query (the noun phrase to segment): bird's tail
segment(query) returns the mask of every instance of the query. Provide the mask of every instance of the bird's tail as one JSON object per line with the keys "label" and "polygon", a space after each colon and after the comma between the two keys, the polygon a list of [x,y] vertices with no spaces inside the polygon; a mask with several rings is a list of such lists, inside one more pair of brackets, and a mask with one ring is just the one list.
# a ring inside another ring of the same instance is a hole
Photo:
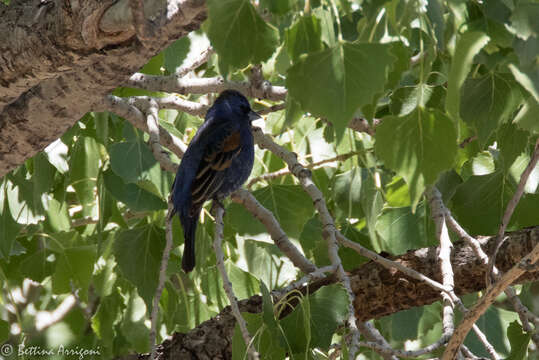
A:
{"label": "bird's tail", "polygon": [[184,241],[184,250],[182,258],[182,269],[187,273],[193,270],[195,266],[195,245],[196,229],[200,211],[199,209],[193,216],[188,216],[191,214],[186,214],[186,216],[180,216],[181,222],[183,227],[185,243]]}

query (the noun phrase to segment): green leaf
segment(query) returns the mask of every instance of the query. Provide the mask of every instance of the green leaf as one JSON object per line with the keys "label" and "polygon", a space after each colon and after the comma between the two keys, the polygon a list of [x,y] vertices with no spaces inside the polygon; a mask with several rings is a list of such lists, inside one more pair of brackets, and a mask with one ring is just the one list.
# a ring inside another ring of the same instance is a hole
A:
{"label": "green leaf", "polygon": [[10,333],[10,329],[9,324],[7,321],[0,319],[0,343],[4,343],[5,342],[9,339]]}
{"label": "green leaf", "polygon": [[275,316],[273,309],[273,302],[269,290],[265,284],[262,281],[260,284],[263,301],[263,319],[265,324],[270,327],[276,329],[278,325]]}
{"label": "green leaf", "polygon": [[454,121],[458,120],[460,112],[460,90],[471,68],[474,56],[488,43],[489,37],[482,32],[472,31],[466,32],[458,39],[449,75],[447,88],[446,109],[448,113]]}
{"label": "green leaf", "polygon": [[[322,288],[313,294],[303,299],[301,304],[296,307],[291,314],[280,321],[282,327],[285,333],[287,341],[293,353],[305,353],[307,348],[320,348],[324,350],[328,349],[331,343],[331,338],[338,326],[342,325],[345,320],[348,313],[348,297],[346,292],[342,286],[338,285],[330,285]],[[310,339],[307,338],[310,332]]]}
{"label": "green leaf", "polygon": [[531,36],[539,37],[539,25],[537,20],[539,17],[539,5],[537,2],[527,1],[519,1],[512,14],[511,19],[512,26],[515,30],[515,34],[521,38],[526,39]]}
{"label": "green leaf", "polygon": [[490,73],[478,78],[470,78],[465,81],[461,91],[460,115],[463,120],[473,126],[476,132],[480,142],[480,146],[483,147],[491,135],[498,126],[505,122],[511,113],[515,110],[518,100],[511,81],[506,77],[494,73]]}
{"label": "green leaf", "polygon": [[298,1],[296,0],[261,0],[260,3],[261,7],[267,8],[271,13],[282,15],[289,11],[293,5]]}
{"label": "green leaf", "polygon": [[[358,252],[352,249],[345,247],[340,247],[338,251],[339,257],[341,258],[343,267],[345,271],[351,272],[358,268],[358,267],[369,260],[362,256]],[[371,241],[369,237],[362,232],[358,231],[356,227],[347,222],[343,223],[338,226],[343,234],[345,236],[350,240],[370,250],[374,250],[372,243],[377,240]],[[327,241],[325,249],[327,253]]]}
{"label": "green leaf", "polygon": [[531,66],[527,67],[518,66],[514,64],[509,64],[508,66],[512,74],[517,81],[531,94],[532,94],[535,100],[539,102],[539,65],[535,64]]}
{"label": "green leaf", "polygon": [[391,44],[355,43],[344,42],[332,48],[309,54],[301,59],[288,70],[288,76],[286,82],[291,97],[299,101],[303,109],[317,116],[325,117],[335,125],[337,136],[341,137],[348,122],[359,107],[371,103],[375,95],[383,92],[389,71],[397,59],[391,54]]}
{"label": "green leaf", "polygon": [[[34,185],[32,181],[27,179],[26,166],[22,166],[6,176],[5,189],[6,191],[5,196],[9,205],[10,211],[14,219],[20,224],[37,224],[45,218],[38,212],[38,209],[34,203],[33,190]],[[0,198],[4,196],[3,190],[0,196]]]}
{"label": "green leaf", "polygon": [[91,216],[93,207],[95,203],[94,189],[99,171],[100,161],[100,157],[99,146],[95,139],[87,136],[80,136],[74,146],[70,158],[69,174],[71,183],[83,207],[83,216]]}
{"label": "green leaf", "polygon": [[310,259],[314,259],[316,264],[319,266],[328,265],[331,263],[327,253],[327,244],[325,240],[322,236],[323,225],[318,218],[318,216],[314,216],[305,223],[299,238],[302,249],[306,256]]}
{"label": "green leaf", "polygon": [[529,131],[534,134],[539,134],[539,122],[537,118],[537,114],[539,114],[539,101],[538,101],[532,97],[529,97],[524,104],[514,119],[514,123],[521,129]]}
{"label": "green leaf", "polygon": [[301,54],[314,52],[322,49],[320,20],[314,16],[310,15],[300,17],[293,25],[285,30],[285,39],[288,53],[293,61],[297,60]]}
{"label": "green leaf", "polygon": [[260,283],[258,279],[250,273],[243,270],[231,262],[226,260],[225,264],[227,273],[230,280],[232,284],[235,295],[240,299],[248,298],[260,292]]}
{"label": "green leaf", "polygon": [[174,73],[178,67],[182,65],[183,62],[186,58],[190,48],[191,42],[188,36],[184,36],[174,42],[164,50],[164,67],[168,73]]}
{"label": "green leaf", "polygon": [[461,169],[461,174],[462,178],[466,179],[473,175],[486,175],[495,172],[495,164],[492,155],[489,151],[484,151],[477,154],[476,156],[464,163]]}
{"label": "green leaf", "polygon": [[115,329],[115,325],[120,321],[122,313],[123,303],[121,296],[115,291],[111,295],[102,297],[101,298],[96,312],[91,319],[91,324],[92,328],[101,341],[105,348],[111,348],[114,340],[117,336]]}
{"label": "green leaf", "polygon": [[[248,330],[253,339],[253,345],[260,355],[260,359],[269,360],[278,360],[286,358],[286,354],[279,341],[269,329],[264,324],[261,314],[254,314],[245,312],[241,314],[246,321]],[[247,351],[239,326],[236,321],[232,341],[232,360],[245,360]]]}
{"label": "green leaf", "polygon": [[507,336],[511,345],[511,352],[505,360],[522,360],[526,358],[527,350],[531,335],[524,332],[520,324],[516,320],[509,325],[507,332]]}
{"label": "green leaf", "polygon": [[10,210],[8,202],[7,197],[4,197],[3,201],[0,201],[0,203],[3,203],[0,209],[0,253],[1,257],[9,261],[9,260],[15,239],[22,227],[22,225],[17,223],[13,218]]}
{"label": "green leaf", "polygon": [[425,247],[433,244],[433,241],[429,242],[426,235],[425,220],[425,207],[420,205],[415,213],[412,212],[410,207],[393,208],[387,209],[380,215],[376,224],[376,230],[381,239],[382,250],[394,254],[402,254],[409,250]]}
{"label": "green leaf", "polygon": [[41,282],[48,276],[52,274],[54,269],[53,264],[48,258],[49,254],[46,250],[39,250],[26,258],[21,262],[21,274],[37,282]]}
{"label": "green leaf", "polygon": [[339,210],[343,212],[347,218],[359,218],[363,217],[361,203],[362,169],[358,167],[354,167],[353,169],[340,174],[336,175],[333,187],[336,204],[339,208]]}
{"label": "green leaf", "polygon": [[[509,176],[513,181],[516,185],[520,180],[521,176],[525,169],[528,165],[531,159],[531,154],[525,152],[520,155],[517,158],[511,166],[509,170]],[[534,168],[530,174],[526,183],[524,187],[524,192],[532,194],[537,192],[539,185],[539,162]]]}
{"label": "green leaf", "polygon": [[491,174],[479,176],[472,176],[459,186],[453,198],[452,204],[452,209],[457,219],[464,228],[474,235],[488,235],[495,234],[498,227],[507,203],[512,196],[514,189],[514,185],[506,179],[501,171],[497,171]]}
{"label": "green leaf", "polygon": [[119,176],[122,178],[125,183],[132,183],[141,180],[147,179],[150,169],[155,166],[159,167],[159,166],[152,153],[146,144],[139,140],[140,141],[123,142],[112,144],[109,149],[111,165],[112,170]]}
{"label": "green leaf", "polygon": [[507,171],[520,154],[525,150],[528,143],[528,139],[529,135],[528,132],[518,129],[516,125],[512,124],[505,124],[497,131],[497,141],[503,161],[503,169]]}
{"label": "green leaf", "polygon": [[279,34],[277,29],[263,20],[258,14],[249,0],[211,0],[207,2],[208,8],[208,24],[207,33],[209,40],[219,56],[219,60],[225,73],[231,68],[242,68],[250,63],[255,64],[267,60],[273,53],[278,45]]}
{"label": "green leaf", "polygon": [[403,177],[408,185],[412,202],[412,209],[414,210],[426,187],[436,181],[440,173],[452,166],[457,152],[456,135],[452,121],[440,111],[427,109],[417,109],[405,117],[386,116],[377,128],[375,150],[376,154],[384,161],[386,166],[394,170]]}
{"label": "green leaf", "polygon": [[402,87],[394,91],[391,96],[391,112],[395,115],[400,116],[404,116],[412,112],[417,107],[422,107],[437,108],[442,109],[441,102],[443,98],[444,91],[441,86],[431,86],[424,84],[419,84],[418,86],[406,87]]}
{"label": "green leaf", "polygon": [[90,283],[96,258],[97,248],[94,244],[75,247],[67,248],[62,252],[56,255],[58,258],[55,271],[52,277],[52,286],[53,292],[59,294],[72,292],[72,286],[82,290],[81,294],[84,296]]}
{"label": "green leaf", "polygon": [[163,66],[164,60],[164,56],[163,52],[160,52],[160,53],[151,58],[143,67],[140,71],[141,73],[153,75],[162,75],[162,71],[161,69]]}
{"label": "green leaf", "polygon": [[382,192],[376,185],[374,177],[375,175],[364,169],[364,178],[361,190],[360,203],[365,217],[367,229],[370,239],[371,244],[373,245],[377,252],[382,251],[379,246],[378,237],[375,229],[378,217],[381,213],[384,205],[384,200]]}
{"label": "green leaf", "polygon": [[32,158],[33,162],[33,173],[32,180],[34,184],[33,189],[34,204],[39,208],[39,212],[41,213],[44,211],[43,206],[43,201],[46,201],[46,199],[41,199],[43,194],[49,191],[54,182],[54,176],[57,170],[51,164],[43,153],[39,153]]}
{"label": "green leaf", "polygon": [[150,329],[145,324],[146,319],[145,317],[146,313],[150,313],[150,311],[147,312],[144,302],[134,289],[128,293],[129,295],[127,305],[121,325],[121,332],[129,342],[133,350],[139,353],[145,353],[150,351],[149,336]]}
{"label": "green leaf", "polygon": [[48,208],[46,214],[46,222],[54,232],[69,231],[71,227],[71,221],[69,216],[68,207],[68,201],[67,203],[65,188],[60,186],[53,194],[53,196],[49,198],[48,204]]}
{"label": "green leaf", "polygon": [[93,280],[93,285],[96,292],[100,297],[105,297],[111,295],[113,292],[117,277],[116,267],[116,263],[111,255],[104,263],[100,261],[96,264],[96,271]]}
{"label": "green leaf", "polygon": [[255,276],[263,282],[268,284],[271,289],[277,288],[284,283],[288,281],[294,280],[297,270],[283,255],[279,248],[274,244],[248,239],[244,243],[245,258],[249,273]]}
{"label": "green leaf", "polygon": [[416,307],[408,310],[400,311],[396,313],[391,315],[392,335],[392,340],[399,341],[403,341],[411,339],[416,339],[418,335],[418,329],[419,323],[423,315],[423,307]]}
{"label": "green leaf", "polygon": [[[521,198],[511,218],[511,224],[519,228],[531,227],[537,225],[537,215],[539,212],[539,194],[525,194]],[[539,167],[535,169],[539,169]]]}
{"label": "green leaf", "polygon": [[161,199],[155,195],[145,190],[134,184],[127,184],[123,182],[121,178],[117,176],[109,169],[103,173],[104,183],[108,191],[118,200],[126,204],[131,210],[143,212],[144,211],[152,211],[166,209],[166,203]]}
{"label": "green leaf", "polygon": [[159,274],[159,270],[165,241],[165,233],[163,229],[149,225],[145,226],[123,231],[118,234],[114,243],[114,253],[119,267],[123,276],[128,280],[136,287],[139,294],[144,300],[149,310],[152,308],[152,301],[157,285]]}
{"label": "green leaf", "polygon": [[427,15],[433,27],[436,40],[436,44],[438,48],[443,50],[445,47],[444,31],[446,26],[444,19],[444,7],[441,0],[432,0],[427,2]]}
{"label": "green leaf", "polygon": [[[301,186],[293,185],[270,185],[253,192],[253,194],[262,205],[272,212],[283,229],[290,237],[298,238],[306,221],[312,216],[314,210],[311,198],[302,190]],[[242,221],[245,222],[245,217]]]}

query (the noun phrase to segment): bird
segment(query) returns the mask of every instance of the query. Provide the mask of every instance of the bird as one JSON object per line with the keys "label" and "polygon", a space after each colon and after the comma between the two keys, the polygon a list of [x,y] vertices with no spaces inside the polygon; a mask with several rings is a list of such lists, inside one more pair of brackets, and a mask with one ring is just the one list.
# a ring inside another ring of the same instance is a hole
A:
{"label": "bird", "polygon": [[240,187],[248,178],[252,170],[254,159],[254,142],[251,126],[251,122],[262,117],[253,111],[247,99],[238,91],[229,89],[222,92],[208,110],[204,121],[189,144],[183,156],[174,181],[171,192],[173,211],[171,215],[178,214],[184,233],[184,249],[182,259],[182,268],[187,274],[195,268],[195,237],[198,220],[203,204],[209,199],[220,202]]}

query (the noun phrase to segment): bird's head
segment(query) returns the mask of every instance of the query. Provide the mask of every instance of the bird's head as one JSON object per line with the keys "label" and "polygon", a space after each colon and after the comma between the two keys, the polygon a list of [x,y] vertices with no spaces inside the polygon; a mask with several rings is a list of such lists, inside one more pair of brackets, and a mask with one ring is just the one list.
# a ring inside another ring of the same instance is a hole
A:
{"label": "bird's head", "polygon": [[213,104],[214,111],[218,114],[228,118],[232,116],[248,121],[249,123],[262,117],[252,110],[247,99],[238,91],[229,89],[222,92]]}

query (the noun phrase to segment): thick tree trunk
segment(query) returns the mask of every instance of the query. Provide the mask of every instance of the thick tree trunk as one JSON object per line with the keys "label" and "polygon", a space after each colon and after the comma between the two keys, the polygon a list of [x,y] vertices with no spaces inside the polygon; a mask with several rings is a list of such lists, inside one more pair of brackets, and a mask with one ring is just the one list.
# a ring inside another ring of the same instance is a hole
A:
{"label": "thick tree trunk", "polygon": [[0,59],[0,177],[22,163],[59,137],[83,115],[113,89],[123,83],[152,57],[172,42],[198,28],[207,15],[204,0],[190,0],[146,1],[145,13],[155,26],[149,47],[144,47],[136,37],[127,0],[115,2],[110,0],[73,1],[61,0],[48,1],[34,0],[24,1],[12,1],[11,7],[0,6]]}
{"label": "thick tree trunk", "polygon": [[[440,293],[424,283],[408,278],[396,270],[388,270],[375,262],[369,262],[351,273],[352,288],[355,294],[354,306],[359,320],[364,321],[395,313],[412,307],[430,304],[441,299]],[[232,359],[231,344],[235,320],[228,306],[219,315],[203,323],[188,333],[175,333],[171,338],[164,341],[158,348],[159,359]],[[485,288],[485,268],[470,246],[458,241],[454,246],[451,259],[455,277],[455,291],[459,295],[480,291]],[[496,266],[503,272],[507,271],[531,251],[539,241],[539,226],[506,234],[507,238],[497,257]],[[393,259],[440,282],[441,276],[437,255],[439,248],[433,247],[414,250]],[[240,311],[245,312],[257,313],[262,311],[262,300],[259,295],[240,302]],[[539,280],[539,267],[535,266],[535,270],[526,272],[514,283],[522,283]],[[482,247],[488,255],[492,254],[495,244],[494,236],[481,239]],[[335,282],[335,279],[330,278],[311,283],[308,289],[312,292],[325,285]],[[148,355],[132,355],[123,359],[148,359]]]}

